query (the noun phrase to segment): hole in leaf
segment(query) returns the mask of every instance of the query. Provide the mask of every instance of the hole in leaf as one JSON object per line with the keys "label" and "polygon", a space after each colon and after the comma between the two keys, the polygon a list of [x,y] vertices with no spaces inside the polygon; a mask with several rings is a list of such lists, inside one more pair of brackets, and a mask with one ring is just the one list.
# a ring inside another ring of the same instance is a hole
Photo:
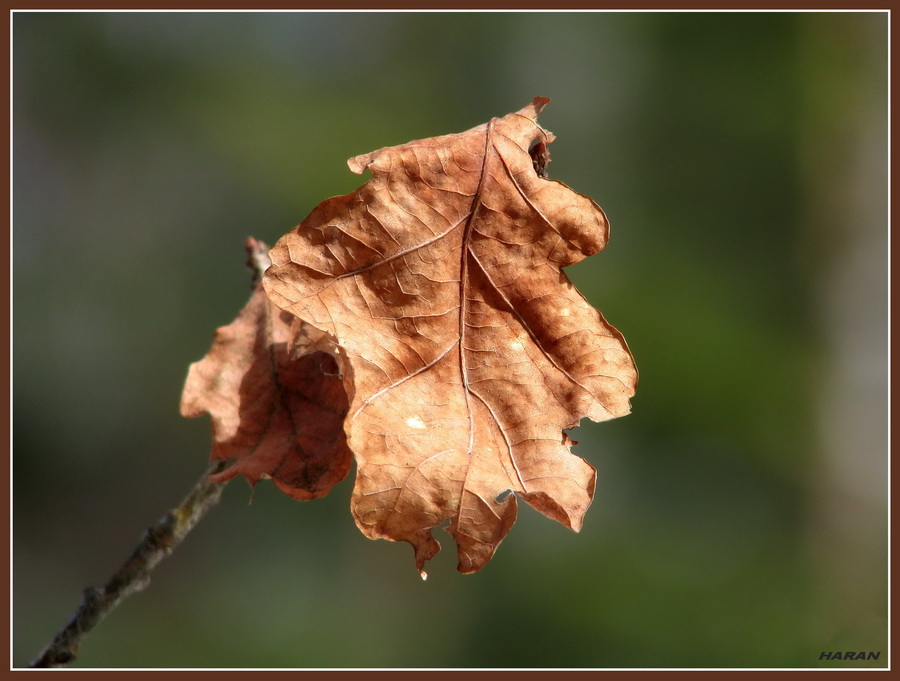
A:
{"label": "hole in leaf", "polygon": [[546,168],[550,161],[550,155],[546,144],[542,141],[536,141],[530,146],[529,151],[535,172],[539,177],[546,178],[547,176]]}
{"label": "hole in leaf", "polygon": [[505,490],[495,497],[495,502],[499,503],[500,502],[502,501],[511,494],[512,494],[512,490],[511,489],[507,489]]}

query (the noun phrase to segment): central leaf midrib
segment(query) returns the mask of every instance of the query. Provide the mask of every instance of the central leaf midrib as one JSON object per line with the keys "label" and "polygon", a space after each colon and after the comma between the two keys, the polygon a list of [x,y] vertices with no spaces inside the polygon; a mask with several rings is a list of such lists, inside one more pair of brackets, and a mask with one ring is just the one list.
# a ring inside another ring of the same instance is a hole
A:
{"label": "central leaf midrib", "polygon": [[478,185],[474,194],[471,209],[461,239],[461,249],[459,279],[459,298],[458,337],[459,341],[458,356],[461,383],[468,422],[468,441],[466,452],[470,464],[466,468],[466,474],[462,484],[460,499],[462,505],[462,498],[468,486],[468,477],[471,470],[471,459],[474,441],[475,424],[469,386],[465,350],[465,337],[468,306],[466,294],[469,255],[469,242],[475,221],[482,203],[482,197],[485,186],[492,133],[495,119],[492,119],[486,126],[481,172]]}

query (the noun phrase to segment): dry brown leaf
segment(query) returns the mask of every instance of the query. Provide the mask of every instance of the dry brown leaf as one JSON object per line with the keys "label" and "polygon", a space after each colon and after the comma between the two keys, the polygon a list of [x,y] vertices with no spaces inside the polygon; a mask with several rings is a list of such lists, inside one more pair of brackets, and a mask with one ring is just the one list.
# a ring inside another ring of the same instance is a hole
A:
{"label": "dry brown leaf", "polygon": [[373,178],[351,194],[326,200],[274,247],[263,284],[272,301],[304,321],[333,335],[347,357],[342,367],[351,401],[345,428],[359,468],[351,505],[357,524],[368,537],[408,541],[414,548],[419,571],[440,549],[430,530],[446,521],[458,545],[459,571],[472,573],[485,565],[516,519],[516,495],[551,518],[577,531],[594,492],[595,469],[570,451],[571,442],[561,430],[576,426],[583,416],[599,421],[627,414],[638,376],[623,338],[578,292],[560,270],[604,248],[609,226],[600,207],[560,182],[543,179],[553,135],[536,125],[537,114],[549,100],[538,98],[520,111],[464,132],[382,149],[347,162],[356,174],[369,168]]}
{"label": "dry brown leaf", "polygon": [[[318,349],[324,345],[324,334],[272,305],[259,282],[252,296],[234,322],[217,330],[212,347],[204,359],[191,365],[182,395],[181,413],[188,418],[210,413],[213,433],[212,459],[235,459],[231,466],[212,478],[223,482],[242,474],[253,486],[260,478],[272,478],[281,490],[300,501],[323,496],[348,473],[352,460],[342,425],[349,404],[334,356]],[[267,245],[251,239],[246,243],[250,259],[266,258]]]}

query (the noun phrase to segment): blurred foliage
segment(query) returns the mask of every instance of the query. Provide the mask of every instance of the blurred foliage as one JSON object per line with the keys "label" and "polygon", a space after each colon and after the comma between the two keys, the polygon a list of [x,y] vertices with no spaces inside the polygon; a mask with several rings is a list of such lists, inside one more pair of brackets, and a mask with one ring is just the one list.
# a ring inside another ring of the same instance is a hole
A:
{"label": "blurred foliage", "polygon": [[603,205],[613,224],[608,251],[571,268],[570,277],[628,340],[642,374],[632,416],[575,430],[578,452],[599,469],[598,494],[581,534],[572,534],[521,504],[519,521],[485,571],[458,576],[450,536],[422,584],[407,546],[364,540],[349,517],[349,479],[324,499],[298,504],[263,483],[252,493],[239,480],[229,485],[223,501],[156,573],[151,588],[127,601],[87,638],[77,667],[841,667],[817,659],[826,650],[880,651],[887,659],[887,344],[887,13],[17,13],[13,14],[13,664],[26,665],[72,612],[84,586],[102,583],[130,551],[144,527],[178,501],[205,467],[209,424],[178,417],[179,392],[188,364],[204,355],[216,327],[229,322],[250,293],[241,245],[248,234],[272,243],[322,200],[360,185],[344,159],[412,139],[460,131],[522,107],[536,95],[552,97],[540,123],[558,135],[548,173]]}

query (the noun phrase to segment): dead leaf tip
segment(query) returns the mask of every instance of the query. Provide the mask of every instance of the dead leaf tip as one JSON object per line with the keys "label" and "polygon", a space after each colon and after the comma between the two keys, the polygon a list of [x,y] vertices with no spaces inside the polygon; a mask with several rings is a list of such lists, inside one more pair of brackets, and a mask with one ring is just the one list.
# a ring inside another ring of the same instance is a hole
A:
{"label": "dead leaf tip", "polygon": [[530,104],[520,111],[521,114],[529,118],[534,122],[545,106],[551,101],[550,98],[537,96],[533,100]]}

